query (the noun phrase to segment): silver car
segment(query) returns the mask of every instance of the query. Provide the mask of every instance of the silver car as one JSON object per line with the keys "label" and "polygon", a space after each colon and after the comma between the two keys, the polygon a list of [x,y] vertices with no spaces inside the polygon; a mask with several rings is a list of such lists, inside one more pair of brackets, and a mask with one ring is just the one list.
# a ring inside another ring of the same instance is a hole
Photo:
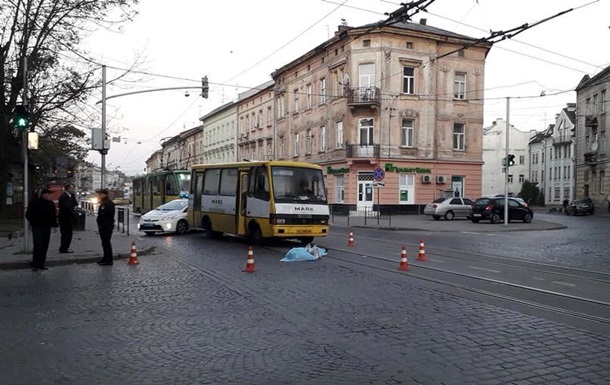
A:
{"label": "silver car", "polygon": [[448,198],[440,198],[427,205],[424,210],[424,214],[433,216],[434,220],[439,220],[442,216],[447,220],[453,220],[454,217],[458,217],[469,218],[473,201],[467,198],[455,197],[450,197]]}

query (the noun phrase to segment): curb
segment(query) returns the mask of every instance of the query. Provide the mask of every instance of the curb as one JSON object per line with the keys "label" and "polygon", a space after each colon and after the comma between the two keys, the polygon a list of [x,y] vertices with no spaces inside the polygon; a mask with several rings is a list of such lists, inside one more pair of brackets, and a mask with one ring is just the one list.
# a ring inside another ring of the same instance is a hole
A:
{"label": "curb", "polygon": [[[46,265],[50,267],[62,266],[74,264],[85,264],[97,262],[102,257],[98,254],[93,256],[87,256],[78,258],[54,259],[47,259]],[[31,269],[30,261],[18,261],[14,262],[0,263],[0,271],[27,269]],[[139,256],[151,255],[156,249],[156,247],[151,247],[137,251]],[[130,253],[115,254],[113,258],[114,261],[126,260],[130,257]]]}

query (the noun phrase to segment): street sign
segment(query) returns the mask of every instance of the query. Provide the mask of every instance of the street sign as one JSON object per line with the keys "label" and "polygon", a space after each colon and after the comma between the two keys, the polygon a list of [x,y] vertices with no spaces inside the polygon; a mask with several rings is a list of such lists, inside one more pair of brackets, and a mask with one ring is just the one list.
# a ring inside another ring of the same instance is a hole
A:
{"label": "street sign", "polygon": [[385,186],[385,182],[381,181],[378,181],[373,183],[373,187],[380,188],[378,187],[383,187]]}
{"label": "street sign", "polygon": [[373,173],[373,177],[375,181],[381,181],[383,180],[385,176],[385,172],[382,168],[378,167],[374,169]]}

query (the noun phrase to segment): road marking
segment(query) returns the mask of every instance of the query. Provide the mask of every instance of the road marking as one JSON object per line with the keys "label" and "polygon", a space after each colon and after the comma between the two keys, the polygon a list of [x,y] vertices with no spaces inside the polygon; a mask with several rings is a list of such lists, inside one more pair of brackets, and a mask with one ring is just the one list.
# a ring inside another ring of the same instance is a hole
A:
{"label": "road marking", "polygon": [[565,282],[558,281],[554,281],[554,283],[567,286],[574,287],[577,285]]}
{"label": "road marking", "polygon": [[538,277],[534,277],[535,280],[543,281],[546,279]]}
{"label": "road marking", "polygon": [[490,272],[496,273],[500,273],[500,271],[496,270],[489,269],[473,266],[469,266],[469,268]]}

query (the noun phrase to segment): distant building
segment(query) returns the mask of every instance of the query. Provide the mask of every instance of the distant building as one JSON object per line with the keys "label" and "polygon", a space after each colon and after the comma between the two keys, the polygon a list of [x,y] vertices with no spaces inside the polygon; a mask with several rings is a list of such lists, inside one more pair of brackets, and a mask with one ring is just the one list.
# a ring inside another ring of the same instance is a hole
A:
{"label": "distant building", "polygon": [[[499,118],[490,126],[483,129],[483,158],[484,164],[482,170],[482,178],[483,184],[482,195],[487,196],[499,194],[504,194],[505,190],[506,179],[502,162],[506,157],[506,139],[507,125],[505,120]],[[530,138],[536,133],[535,129],[528,132],[520,131],[510,124],[509,141],[509,154],[515,155],[515,165],[507,168],[508,176],[508,193],[516,196],[520,193],[523,183],[529,177],[529,146]]]}
{"label": "distant building", "polygon": [[576,88],[577,95],[576,122],[575,138],[576,144],[574,155],[576,162],[575,194],[577,198],[590,197],[598,207],[606,207],[610,185],[610,164],[608,154],[607,136],[610,131],[610,120],[608,116],[608,91],[610,87],[610,65],[593,77],[585,75]]}
{"label": "distant building", "polygon": [[570,200],[575,197],[574,186],[574,172],[575,168],[574,147],[574,131],[576,119],[576,103],[568,103],[566,108],[562,109],[561,113],[557,114],[555,123],[550,125],[546,130],[533,136],[530,140],[530,181],[536,183],[541,192],[544,193],[544,204],[559,205],[566,199]]}
{"label": "distant building", "polygon": [[203,127],[201,146],[196,151],[200,160],[199,163],[223,163],[236,161],[238,156],[237,147],[237,107],[235,102],[229,102],[217,108],[199,119]]}

